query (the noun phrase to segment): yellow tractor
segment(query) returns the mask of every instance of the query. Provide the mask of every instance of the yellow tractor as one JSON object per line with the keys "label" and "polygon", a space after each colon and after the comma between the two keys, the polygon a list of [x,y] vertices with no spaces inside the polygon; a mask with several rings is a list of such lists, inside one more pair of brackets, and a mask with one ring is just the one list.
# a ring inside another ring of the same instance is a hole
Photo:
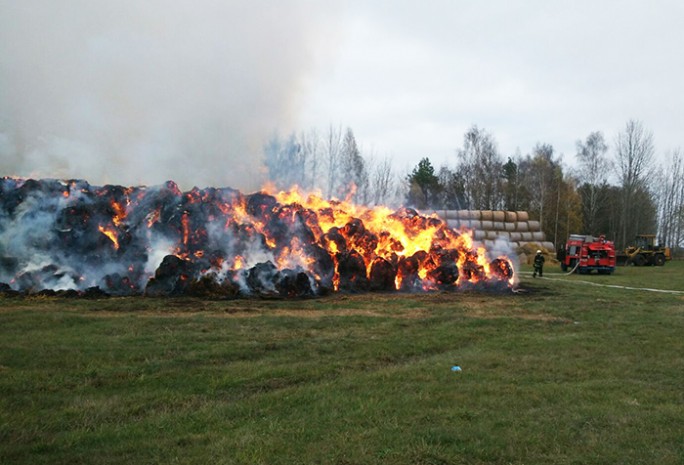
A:
{"label": "yellow tractor", "polygon": [[665,247],[661,245],[655,245],[655,235],[647,234],[641,234],[636,236],[635,243],[627,247],[622,254],[618,255],[618,262],[622,262],[625,264],[633,264],[636,266],[646,266],[648,265],[663,266],[665,262],[671,260],[671,252],[669,247]]}

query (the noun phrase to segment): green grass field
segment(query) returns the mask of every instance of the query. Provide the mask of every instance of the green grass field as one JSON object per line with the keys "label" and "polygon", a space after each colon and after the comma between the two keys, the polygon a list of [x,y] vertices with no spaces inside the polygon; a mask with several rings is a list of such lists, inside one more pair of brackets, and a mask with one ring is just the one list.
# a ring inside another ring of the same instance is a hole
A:
{"label": "green grass field", "polygon": [[[684,464],[684,295],[594,286],[587,282],[684,291],[684,261],[657,268],[619,268],[614,276],[565,276],[549,265],[543,280],[522,274],[522,293],[501,295],[466,293],[418,295],[384,294],[344,295],[297,301],[112,298],[108,299],[0,298],[0,464],[284,464],[301,463],[376,464],[609,464]],[[450,370],[455,363],[462,367],[461,373]]]}

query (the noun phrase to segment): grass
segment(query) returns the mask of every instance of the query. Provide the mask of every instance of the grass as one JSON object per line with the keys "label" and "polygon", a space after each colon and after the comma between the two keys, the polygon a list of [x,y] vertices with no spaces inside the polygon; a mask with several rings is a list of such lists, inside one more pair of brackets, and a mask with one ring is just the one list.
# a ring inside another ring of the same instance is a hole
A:
{"label": "grass", "polygon": [[[51,298],[0,299],[0,464],[105,464],[289,464],[293,463],[386,464],[524,464],[684,463],[684,296],[586,285],[579,281],[684,290],[684,262],[673,262],[661,268],[619,268],[614,276],[563,276],[547,265],[544,280],[522,274],[522,286],[527,292],[516,294],[344,295],[303,301],[159,299],[64,300]],[[460,374],[449,370],[454,363],[462,367]]]}

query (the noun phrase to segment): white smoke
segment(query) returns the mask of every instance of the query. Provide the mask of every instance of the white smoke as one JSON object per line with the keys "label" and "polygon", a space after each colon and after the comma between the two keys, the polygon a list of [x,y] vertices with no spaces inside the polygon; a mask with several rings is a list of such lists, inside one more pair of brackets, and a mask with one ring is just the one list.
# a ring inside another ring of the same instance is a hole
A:
{"label": "white smoke", "polygon": [[336,15],[329,6],[303,0],[268,1],[198,0],[188,1],[138,0],[0,0],[0,174],[33,177],[84,178],[95,184],[158,184],[171,178],[185,188],[210,185],[254,189],[263,182],[260,159],[263,144],[274,129],[289,131],[295,125],[299,99],[307,89],[307,81],[337,36],[333,22]]}

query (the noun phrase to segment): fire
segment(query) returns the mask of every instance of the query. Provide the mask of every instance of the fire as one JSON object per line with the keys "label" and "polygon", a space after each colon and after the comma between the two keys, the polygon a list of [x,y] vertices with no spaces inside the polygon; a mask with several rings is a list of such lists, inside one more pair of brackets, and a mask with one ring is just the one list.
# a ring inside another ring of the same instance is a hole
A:
{"label": "fire", "polygon": [[114,225],[118,227],[125,220],[126,216],[126,208],[120,203],[112,200],[111,205],[114,214],[112,217],[112,221]]}
{"label": "fire", "polygon": [[99,227],[98,225],[98,230],[108,238],[111,240],[114,246],[115,250],[119,250],[119,243],[117,233],[115,229],[110,227],[100,225]]}
{"label": "fire", "polygon": [[[316,194],[303,195],[296,187],[292,190],[273,194],[280,204],[297,206],[314,212],[317,219],[317,240],[321,240],[327,250],[333,257],[335,265],[335,289],[338,289],[340,254],[355,251],[363,260],[366,272],[366,278],[370,278],[377,263],[404,263],[405,267],[399,265],[393,285],[397,290],[418,284],[424,291],[446,286],[500,279],[502,274],[512,279],[512,269],[499,267],[496,274],[492,272],[486,250],[482,246],[474,250],[472,235],[468,232],[458,233],[446,227],[445,223],[437,218],[423,217],[410,210],[395,212],[385,207],[369,208],[353,204],[348,201],[329,201]],[[445,251],[456,251],[457,258],[450,262]],[[459,270],[457,274],[447,270],[450,266]],[[342,244],[346,244],[346,250],[341,249]]]}
{"label": "fire", "polygon": [[146,216],[146,222],[147,228],[151,228],[154,224],[158,222],[160,217],[161,212],[161,208],[157,208]]}
{"label": "fire", "polygon": [[[183,193],[173,181],[153,188],[92,187],[84,181],[73,181],[67,190],[57,190],[63,210],[56,215],[57,246],[64,249],[53,254],[55,262],[70,256],[85,263],[82,270],[73,261],[67,266],[82,277],[92,270],[87,264],[102,264],[104,258],[114,262],[100,267],[104,276],[91,278],[74,286],[98,285],[124,293],[148,291],[181,293],[196,281],[215,279],[225,289],[236,289],[238,293],[301,296],[337,291],[433,291],[475,286],[511,287],[515,273],[510,260],[503,256],[490,257],[490,251],[476,245],[470,232],[450,229],[442,219],[422,215],[410,208],[393,210],[383,206],[367,207],[344,200],[327,200],[319,193],[305,193],[296,187],[288,191],[277,192],[272,188],[246,195],[232,189],[196,188]],[[102,242],[91,237],[94,230],[107,237],[117,254],[103,254],[94,249]],[[10,193],[20,183],[10,180],[5,190]]]}
{"label": "fire", "polygon": [[184,212],[181,219],[182,229],[182,244],[185,246],[189,245],[188,244],[188,240],[190,232],[189,221],[188,212]]}

